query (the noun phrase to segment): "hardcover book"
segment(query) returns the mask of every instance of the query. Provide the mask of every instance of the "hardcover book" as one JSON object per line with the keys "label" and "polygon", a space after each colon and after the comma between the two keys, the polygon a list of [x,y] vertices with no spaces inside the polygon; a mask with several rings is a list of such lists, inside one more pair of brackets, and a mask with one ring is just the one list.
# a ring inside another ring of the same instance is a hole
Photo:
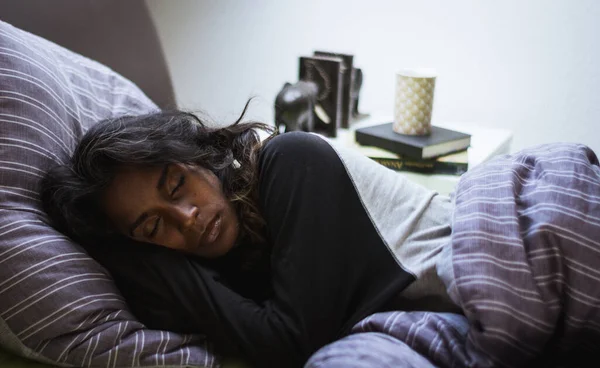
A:
{"label": "hardcover book", "polygon": [[468,171],[468,151],[465,150],[433,159],[419,159],[402,156],[373,146],[357,146],[356,148],[362,154],[386,167],[396,171],[402,171],[415,172],[429,174],[435,174],[454,175],[459,176]]}
{"label": "hardcover book", "polygon": [[471,136],[468,134],[435,126],[432,126],[431,134],[425,136],[407,135],[399,134],[393,131],[392,126],[393,122],[357,129],[355,133],[356,142],[362,145],[373,146],[407,157],[419,159],[432,159],[455,152],[465,150],[470,146]]}
{"label": "hardcover book", "polygon": [[327,134],[332,137],[336,136],[337,129],[341,127],[342,111],[342,84],[343,62],[342,58],[337,57],[315,56],[300,56],[299,79],[306,81],[312,81],[316,83],[319,91],[315,108],[315,114],[324,124]]}

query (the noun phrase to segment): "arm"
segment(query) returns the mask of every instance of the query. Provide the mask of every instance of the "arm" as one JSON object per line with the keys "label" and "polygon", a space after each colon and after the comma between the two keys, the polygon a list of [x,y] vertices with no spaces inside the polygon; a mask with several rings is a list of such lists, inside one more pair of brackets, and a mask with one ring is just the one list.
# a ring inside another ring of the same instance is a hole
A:
{"label": "arm", "polygon": [[220,354],[239,356],[249,359],[261,366],[297,366],[301,360],[299,350],[300,345],[293,337],[299,335],[288,328],[294,324],[287,320],[288,313],[281,311],[278,305],[285,305],[284,301],[271,300],[261,304],[241,296],[229,288],[216,272],[206,267],[195,259],[169,249],[147,245],[142,246],[112,245],[102,250],[102,254],[95,257],[109,268],[118,286],[124,295],[134,315],[149,328],[186,333],[204,334],[214,344]]}

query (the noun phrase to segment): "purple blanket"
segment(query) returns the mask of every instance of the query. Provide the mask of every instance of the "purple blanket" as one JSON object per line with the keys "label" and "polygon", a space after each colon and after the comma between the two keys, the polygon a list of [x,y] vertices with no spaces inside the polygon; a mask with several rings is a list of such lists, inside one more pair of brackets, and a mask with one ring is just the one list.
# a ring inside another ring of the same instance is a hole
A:
{"label": "purple blanket", "polygon": [[[353,367],[365,366],[360,361],[376,346],[390,346],[377,354],[382,366],[419,366],[410,362],[424,359],[437,367],[511,367],[539,365],[548,366],[579,366],[584,359],[597,355],[600,349],[600,169],[596,155],[586,146],[571,144],[553,144],[535,147],[512,155],[499,157],[470,171],[461,178],[455,195],[456,205],[453,221],[452,243],[446,252],[450,271],[442,275],[452,298],[463,310],[464,316],[423,312],[400,312],[376,314],[362,321],[352,330],[355,334],[324,348],[312,357],[309,366],[331,366],[336,356],[342,356],[339,348],[359,338],[364,340],[363,349],[345,350],[355,356]],[[382,341],[382,335],[397,340],[395,345]]]}

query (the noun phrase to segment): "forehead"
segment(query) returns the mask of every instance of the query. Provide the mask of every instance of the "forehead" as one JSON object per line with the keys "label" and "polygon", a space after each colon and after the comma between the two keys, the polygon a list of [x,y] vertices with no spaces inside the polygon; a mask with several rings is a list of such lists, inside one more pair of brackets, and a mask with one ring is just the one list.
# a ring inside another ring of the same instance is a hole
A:
{"label": "forehead", "polygon": [[139,182],[150,179],[154,177],[158,178],[162,172],[165,166],[160,166],[130,166],[122,167],[117,170],[115,175],[110,185],[119,185],[123,182],[128,182],[130,181]]}

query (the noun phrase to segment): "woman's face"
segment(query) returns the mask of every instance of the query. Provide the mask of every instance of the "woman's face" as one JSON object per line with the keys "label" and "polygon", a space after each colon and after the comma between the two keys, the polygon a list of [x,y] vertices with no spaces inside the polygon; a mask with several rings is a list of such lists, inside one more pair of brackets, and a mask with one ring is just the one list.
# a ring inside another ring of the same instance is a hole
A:
{"label": "woman's face", "polygon": [[105,193],[104,200],[104,208],[109,218],[121,233],[135,240],[159,245],[208,258],[215,258],[226,254],[234,245],[238,235],[238,219],[232,203],[224,196],[219,179],[210,171],[200,167],[181,164],[170,164],[163,167],[144,168],[136,167],[124,167],[117,174]]}

